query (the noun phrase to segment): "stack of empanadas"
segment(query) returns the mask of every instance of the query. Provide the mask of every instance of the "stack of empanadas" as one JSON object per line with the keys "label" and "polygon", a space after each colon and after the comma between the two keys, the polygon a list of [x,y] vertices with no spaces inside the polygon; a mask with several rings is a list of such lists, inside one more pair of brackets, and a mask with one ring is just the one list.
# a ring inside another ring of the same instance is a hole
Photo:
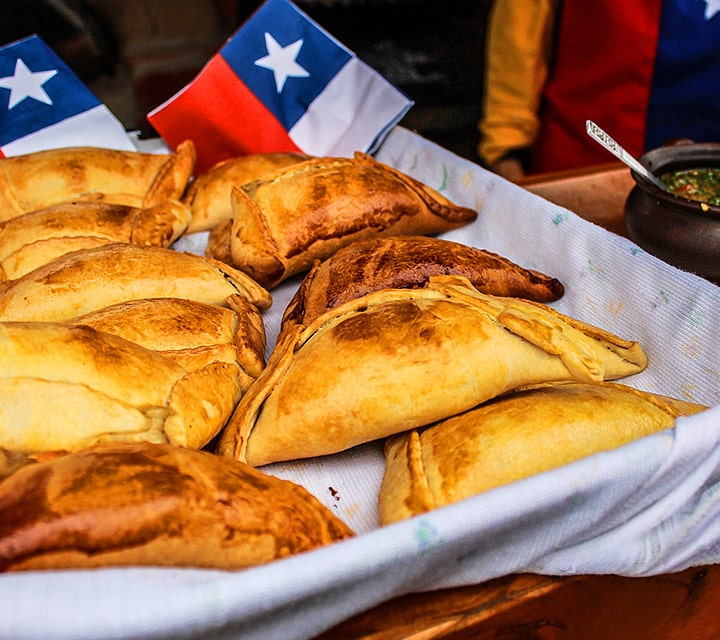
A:
{"label": "stack of empanadas", "polygon": [[426,425],[461,412],[500,395],[528,385],[559,381],[594,382],[626,376],[643,370],[648,360],[639,345],[558,313],[542,303],[479,293],[466,278],[458,276],[435,276],[422,288],[380,290],[341,304],[306,324],[295,324],[283,331],[263,373],[242,398],[220,441],[219,452],[256,466],[272,462],[331,454],[367,442]]}
{"label": "stack of empanadas", "polygon": [[257,565],[352,537],[351,529],[299,485],[264,474],[243,464],[211,454],[165,445],[144,443],[98,447],[20,469],[0,484],[0,571],[34,570],[136,565],[194,567],[235,570]]}
{"label": "stack of empanadas", "polygon": [[[391,523],[672,426],[675,417],[703,409],[608,382],[643,371],[648,359],[639,344],[562,314],[547,305],[565,294],[561,281],[487,251],[430,236],[473,222],[478,213],[362,152],[351,158],[313,158],[297,154],[261,154],[228,160],[190,181],[195,159],[191,142],[171,154],[137,154],[85,148],[59,150],[0,161],[0,479],[0,559],[0,571],[137,564],[242,568],[346,538],[353,532],[298,486],[265,475],[250,467],[337,453],[367,442],[385,440],[387,467],[379,498],[381,524]],[[267,363],[263,312],[273,304],[269,288],[309,270],[283,313],[277,340]],[[184,233],[210,230],[206,257],[169,248]]]}
{"label": "stack of empanadas", "polygon": [[260,312],[272,303],[269,293],[242,272],[202,256],[161,248],[115,243],[69,253],[12,281],[0,294],[0,323],[4,338],[0,380],[4,395],[0,414],[0,447],[14,453],[33,454],[55,450],[73,451],[97,443],[121,440],[163,442],[194,448],[204,447],[223,427],[241,396],[264,368],[265,333]]}
{"label": "stack of empanadas", "polygon": [[380,524],[386,525],[577,460],[602,451],[610,450],[644,436],[670,428],[678,416],[697,413],[705,407],[658,396],[616,383],[569,383],[543,386],[505,395],[423,429],[414,430],[391,437],[385,445],[386,467],[379,498]]}
{"label": "stack of empanadas", "polygon": [[233,189],[232,194],[233,224],[220,224],[211,232],[206,255],[222,260],[227,260],[269,289],[293,275],[308,270],[314,261],[328,258],[339,249],[353,242],[381,235],[428,235],[450,230],[469,223],[478,216],[475,210],[455,204],[430,187],[364,154],[357,153],[354,158],[314,158],[279,169]]}

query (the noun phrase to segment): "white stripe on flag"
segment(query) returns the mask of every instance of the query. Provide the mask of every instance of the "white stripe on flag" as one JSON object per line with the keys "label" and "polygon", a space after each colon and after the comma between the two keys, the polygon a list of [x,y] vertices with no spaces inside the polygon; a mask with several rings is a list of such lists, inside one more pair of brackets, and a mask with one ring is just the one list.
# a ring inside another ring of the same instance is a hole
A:
{"label": "white stripe on flag", "polygon": [[92,109],[68,118],[60,122],[13,141],[3,146],[2,151],[7,157],[16,156],[43,150],[77,146],[89,146],[132,151],[136,149],[120,121],[109,111],[105,105],[98,105]]}
{"label": "white stripe on flag", "polygon": [[350,156],[356,151],[369,151],[369,145],[384,131],[389,131],[405,114],[412,105],[411,101],[375,71],[354,56],[331,81],[289,132],[290,138],[308,154],[322,156]]}

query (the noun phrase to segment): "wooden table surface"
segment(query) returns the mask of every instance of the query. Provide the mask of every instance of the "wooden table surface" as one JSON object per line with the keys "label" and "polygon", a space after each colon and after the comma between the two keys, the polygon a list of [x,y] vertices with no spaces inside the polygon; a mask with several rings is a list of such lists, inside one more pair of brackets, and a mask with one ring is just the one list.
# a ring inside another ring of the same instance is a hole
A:
{"label": "wooden table surface", "polygon": [[[479,585],[407,595],[393,599],[348,620],[319,636],[315,640],[695,640],[716,640],[720,635],[720,565],[687,569],[678,573],[642,578],[590,575],[559,577],[522,574],[503,577]],[[619,162],[584,170],[536,176],[523,182],[523,187],[615,233],[625,235],[623,215],[624,202],[633,184],[629,169]]]}

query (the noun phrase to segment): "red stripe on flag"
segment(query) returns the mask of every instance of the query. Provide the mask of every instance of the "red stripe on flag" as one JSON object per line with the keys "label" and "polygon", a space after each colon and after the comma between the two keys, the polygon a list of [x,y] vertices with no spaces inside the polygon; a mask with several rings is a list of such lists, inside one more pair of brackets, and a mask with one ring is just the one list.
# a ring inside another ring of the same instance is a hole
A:
{"label": "red stripe on flag", "polygon": [[176,148],[183,140],[192,139],[197,151],[196,173],[202,173],[218,162],[235,156],[259,153],[284,151],[297,152],[301,151],[289,137],[282,125],[233,72],[221,56],[217,54],[191,83],[167,104],[148,115],[148,120],[171,148]]}

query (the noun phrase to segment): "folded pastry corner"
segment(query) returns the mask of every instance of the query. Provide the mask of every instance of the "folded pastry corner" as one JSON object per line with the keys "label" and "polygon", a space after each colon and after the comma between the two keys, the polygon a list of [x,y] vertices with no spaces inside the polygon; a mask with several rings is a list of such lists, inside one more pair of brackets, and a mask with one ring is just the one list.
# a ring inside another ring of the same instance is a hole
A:
{"label": "folded pastry corner", "polygon": [[183,199],[192,210],[192,219],[188,228],[188,233],[192,233],[211,230],[223,221],[232,219],[231,192],[233,187],[241,185],[258,178],[276,169],[289,166],[310,158],[307,154],[287,152],[268,152],[243,155],[221,161],[206,172],[196,177],[189,186]]}
{"label": "folded pastry corner", "polygon": [[0,572],[104,567],[157,566],[239,570],[310,550],[352,537],[354,532],[304,488],[292,482],[271,476],[240,463],[209,453],[160,444],[138,443],[95,447],[18,469],[0,484]]}
{"label": "folded pastry corner", "polygon": [[0,293],[0,320],[45,321],[63,321],[127,300],[157,297],[185,298],[225,306],[231,295],[240,294],[261,309],[268,309],[273,302],[270,294],[245,273],[226,264],[203,256],[160,247],[140,246],[127,243],[113,243],[64,255],[30,272],[8,284]]}
{"label": "folded pastry corner", "polygon": [[639,345],[565,316],[540,303],[481,294],[462,276],[432,276],[425,287],[413,289],[385,289],[351,300],[319,316],[310,325],[290,324],[280,335],[264,371],[240,401],[221,436],[219,452],[256,466],[278,461],[326,455],[444,419],[497,396],[528,385],[561,381],[597,381],[614,379],[639,372],[647,365],[647,358]]}
{"label": "folded pastry corner", "polygon": [[315,260],[323,260],[349,243],[381,235],[428,235],[450,230],[472,222],[478,216],[476,211],[452,202],[430,187],[391,167],[375,160],[367,154],[357,153],[354,158],[314,158],[277,170],[232,189],[233,222],[230,232],[230,245],[233,264],[247,273],[265,287],[271,288],[292,275],[308,270]]}
{"label": "folded pastry corner", "polygon": [[570,383],[545,385],[510,393],[426,427],[391,436],[385,443],[386,466],[379,496],[379,523],[384,526],[595,454],[613,449],[640,438],[672,427],[677,416],[701,412],[705,407],[641,391],[619,383]]}
{"label": "folded pastry corner", "polygon": [[220,222],[209,231],[205,254],[208,257],[232,266],[233,262],[230,239],[233,221],[229,219]]}

